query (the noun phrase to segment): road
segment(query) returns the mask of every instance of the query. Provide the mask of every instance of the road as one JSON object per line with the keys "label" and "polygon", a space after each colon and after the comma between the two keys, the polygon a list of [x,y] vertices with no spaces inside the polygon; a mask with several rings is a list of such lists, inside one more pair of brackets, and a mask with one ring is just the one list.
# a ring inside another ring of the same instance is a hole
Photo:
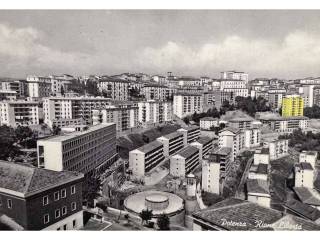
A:
{"label": "road", "polygon": [[238,198],[245,199],[245,195],[243,191],[245,182],[247,180],[249,171],[254,159],[253,156],[249,159],[248,158],[247,164],[242,176],[237,190],[235,196]]}

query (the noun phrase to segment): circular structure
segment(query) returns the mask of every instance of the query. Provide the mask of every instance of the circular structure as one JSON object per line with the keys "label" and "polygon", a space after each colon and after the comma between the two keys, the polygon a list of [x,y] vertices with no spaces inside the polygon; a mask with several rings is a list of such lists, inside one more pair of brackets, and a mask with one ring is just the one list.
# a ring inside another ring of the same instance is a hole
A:
{"label": "circular structure", "polygon": [[138,216],[142,210],[148,209],[153,211],[153,218],[157,218],[162,214],[166,214],[173,222],[177,221],[181,221],[181,217],[184,218],[184,206],[183,199],[176,195],[171,193],[158,191],[154,190],[149,190],[151,191],[147,191],[136,193],[127,197],[124,202],[124,206],[126,211],[133,213]]}
{"label": "circular structure", "polygon": [[148,209],[155,210],[161,210],[167,208],[169,205],[169,199],[167,196],[160,194],[151,194],[153,195],[146,196],[145,199],[145,204]]}

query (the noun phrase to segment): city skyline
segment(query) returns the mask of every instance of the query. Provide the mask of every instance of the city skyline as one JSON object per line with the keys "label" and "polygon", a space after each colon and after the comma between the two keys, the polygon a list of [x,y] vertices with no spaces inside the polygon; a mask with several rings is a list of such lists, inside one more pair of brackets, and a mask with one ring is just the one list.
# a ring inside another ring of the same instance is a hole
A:
{"label": "city skyline", "polygon": [[150,74],[164,74],[169,71],[177,75],[184,75],[218,77],[221,71],[230,70],[244,71],[249,73],[251,79],[258,77],[276,77],[290,79],[319,76],[320,72],[317,67],[319,61],[318,57],[320,49],[319,38],[319,25],[320,15],[318,11],[304,10],[145,10],[67,10],[63,11],[45,10],[2,10],[0,17],[0,62],[2,66],[1,77],[24,77],[30,74],[42,75],[67,73],[76,75],[105,74],[114,74],[124,72],[144,72]]}

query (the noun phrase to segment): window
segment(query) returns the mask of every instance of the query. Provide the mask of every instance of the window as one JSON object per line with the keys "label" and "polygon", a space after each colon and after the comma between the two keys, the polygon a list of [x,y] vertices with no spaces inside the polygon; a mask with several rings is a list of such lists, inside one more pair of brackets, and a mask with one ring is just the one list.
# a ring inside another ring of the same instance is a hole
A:
{"label": "window", "polygon": [[60,216],[60,209],[56,209],[58,210],[55,210],[55,218],[59,218]]}
{"label": "window", "polygon": [[63,230],[67,230],[67,225],[66,223],[63,227]]}
{"label": "window", "polygon": [[65,205],[62,209],[62,215],[66,215],[67,213],[67,207]]}
{"label": "window", "polygon": [[0,206],[2,206],[2,200],[0,196]]}
{"label": "window", "polygon": [[72,211],[76,210],[76,202],[72,202],[71,205],[71,209]]}
{"label": "window", "polygon": [[54,195],[54,201],[58,201],[59,199],[59,192],[55,192]]}
{"label": "window", "polygon": [[45,224],[49,223],[50,219],[49,218],[49,214],[45,214],[43,220],[44,218],[44,224]]}
{"label": "window", "polygon": [[12,209],[12,201],[13,200],[9,199],[7,201],[7,207],[10,209]]}
{"label": "window", "polygon": [[61,192],[61,198],[66,198],[66,189],[62,189]]}
{"label": "window", "polygon": [[77,227],[76,226],[76,220],[73,220],[73,228]]}
{"label": "window", "polygon": [[72,186],[71,187],[71,194],[75,194],[76,190],[74,185]]}
{"label": "window", "polygon": [[49,201],[49,200],[48,196],[44,196],[43,199],[43,206],[48,205]]}

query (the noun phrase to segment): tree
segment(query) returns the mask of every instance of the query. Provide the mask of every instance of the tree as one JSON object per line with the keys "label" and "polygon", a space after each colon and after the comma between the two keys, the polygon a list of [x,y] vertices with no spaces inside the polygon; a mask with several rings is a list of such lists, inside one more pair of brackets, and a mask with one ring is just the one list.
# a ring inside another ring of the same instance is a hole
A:
{"label": "tree", "polygon": [[83,196],[89,206],[93,206],[94,199],[98,198],[100,195],[99,191],[101,190],[101,181],[99,177],[91,176],[93,175],[89,175],[85,178],[85,182],[83,192]]}
{"label": "tree", "polygon": [[139,214],[139,215],[142,220],[142,225],[145,221],[148,225],[149,221],[150,220],[151,220],[153,216],[152,210],[147,209],[143,209]]}
{"label": "tree", "polygon": [[61,95],[64,96],[65,94],[64,88],[65,87],[61,86]]}
{"label": "tree", "polygon": [[169,217],[165,214],[161,214],[158,218],[157,220],[157,224],[160,230],[170,230],[170,221]]}
{"label": "tree", "polygon": [[59,135],[61,131],[61,128],[59,126],[53,125],[52,130],[52,134],[55,135]]}
{"label": "tree", "polygon": [[0,159],[3,160],[8,160],[9,158],[14,159],[18,154],[19,156],[20,152],[19,148],[15,144],[17,140],[16,134],[14,129],[10,127],[3,125],[5,126],[0,126],[0,150],[1,148],[0,155]]}

